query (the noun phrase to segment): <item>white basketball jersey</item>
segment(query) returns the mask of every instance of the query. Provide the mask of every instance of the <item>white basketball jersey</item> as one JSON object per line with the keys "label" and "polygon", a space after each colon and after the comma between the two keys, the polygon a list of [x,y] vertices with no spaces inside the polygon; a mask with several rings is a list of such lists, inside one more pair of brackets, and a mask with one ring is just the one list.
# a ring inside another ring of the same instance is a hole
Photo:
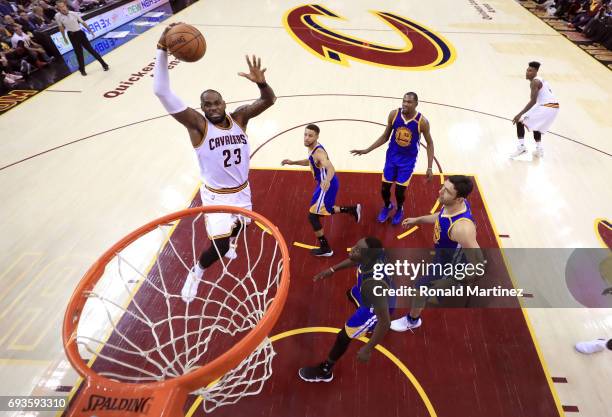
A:
{"label": "white basketball jersey", "polygon": [[206,119],[207,127],[206,136],[200,146],[195,149],[198,158],[201,178],[204,184],[212,188],[219,189],[235,188],[245,183],[248,179],[250,160],[250,149],[247,135],[237,123],[228,115],[230,127],[226,129],[218,127]]}
{"label": "white basketball jersey", "polygon": [[551,89],[547,81],[546,81],[540,77],[534,77],[542,83],[542,87],[539,90],[536,103],[540,105],[551,103],[558,103],[557,99],[553,94]]}

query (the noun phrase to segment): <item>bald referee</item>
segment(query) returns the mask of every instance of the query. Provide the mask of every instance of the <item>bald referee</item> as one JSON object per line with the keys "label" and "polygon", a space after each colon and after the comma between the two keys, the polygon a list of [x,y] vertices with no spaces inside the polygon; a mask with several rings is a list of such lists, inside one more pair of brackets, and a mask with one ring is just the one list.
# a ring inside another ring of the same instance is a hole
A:
{"label": "bald referee", "polygon": [[[54,16],[64,39],[66,43],[70,40],[76,54],[80,71],[83,76],[87,75],[84,64],[83,49],[86,49],[95,59],[99,61],[105,72],[110,68],[99,54],[92,46],[87,37],[80,27],[81,23],[93,36],[93,32],[76,12],[69,11],[65,2],[58,2],[57,7],[58,13]],[[65,36],[67,31],[68,39]]]}

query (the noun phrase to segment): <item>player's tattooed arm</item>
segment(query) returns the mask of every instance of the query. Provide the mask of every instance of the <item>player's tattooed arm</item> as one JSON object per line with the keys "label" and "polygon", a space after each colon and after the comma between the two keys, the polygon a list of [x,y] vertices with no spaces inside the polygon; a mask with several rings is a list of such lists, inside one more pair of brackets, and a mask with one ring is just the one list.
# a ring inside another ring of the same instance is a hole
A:
{"label": "player's tattooed arm", "polygon": [[250,119],[257,116],[270,107],[275,103],[276,99],[275,93],[267,83],[265,77],[266,68],[261,69],[261,59],[253,55],[251,59],[246,55],[246,59],[249,69],[248,73],[241,72],[237,74],[257,84],[260,90],[260,97],[251,104],[239,107],[232,115],[241,126],[245,127]]}
{"label": "player's tattooed arm", "polygon": [[359,150],[351,150],[350,153],[356,156],[366,154],[377,148],[381,146],[388,141],[392,130],[393,125],[393,121],[396,114],[396,110],[394,110],[389,113],[388,122],[382,135],[371,145],[368,148]]}
{"label": "player's tattooed arm", "polygon": [[539,80],[533,79],[530,85],[531,91],[530,96],[530,100],[527,104],[513,119],[513,124],[517,123],[523,115],[535,105],[537,101],[537,96],[539,91],[542,86],[542,84]]}

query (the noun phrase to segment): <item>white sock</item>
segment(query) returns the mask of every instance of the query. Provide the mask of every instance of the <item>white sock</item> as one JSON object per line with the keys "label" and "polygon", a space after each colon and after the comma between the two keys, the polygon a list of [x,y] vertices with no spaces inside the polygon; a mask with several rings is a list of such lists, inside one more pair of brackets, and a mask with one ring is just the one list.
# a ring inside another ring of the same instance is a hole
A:
{"label": "white sock", "polygon": [[524,143],[524,138],[520,138],[518,139],[519,143],[519,147],[521,147],[521,148],[525,146]]}
{"label": "white sock", "polygon": [[540,142],[536,142],[536,149],[539,151],[543,151],[543,146],[541,140]]}

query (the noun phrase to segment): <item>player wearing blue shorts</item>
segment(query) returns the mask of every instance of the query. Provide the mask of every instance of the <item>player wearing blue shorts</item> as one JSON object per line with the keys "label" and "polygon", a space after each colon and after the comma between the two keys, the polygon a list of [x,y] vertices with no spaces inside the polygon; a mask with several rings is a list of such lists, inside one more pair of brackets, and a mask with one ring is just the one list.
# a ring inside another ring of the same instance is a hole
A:
{"label": "player wearing blue shorts", "polygon": [[295,165],[310,166],[316,185],[310,204],[309,213],[309,221],[320,244],[320,248],[312,249],[311,253],[316,256],[332,256],[333,252],[325,236],[320,217],[340,213],[351,214],[358,223],[361,217],[361,205],[349,206],[336,206],[335,202],[339,188],[339,182],[332,164],[324,147],[318,141],[320,129],[317,125],[309,124],[304,130],[304,144],[309,150],[308,159],[294,161],[286,159],[281,162],[282,165]]}
{"label": "player wearing blue shorts", "polygon": [[332,370],[334,365],[346,351],[351,341],[364,335],[369,332],[373,332],[370,339],[358,352],[357,356],[360,361],[367,362],[374,348],[383,338],[388,331],[390,324],[390,316],[395,304],[395,297],[390,297],[384,292],[393,286],[391,282],[386,276],[379,277],[375,271],[382,271],[375,266],[384,262],[384,252],[382,243],[377,238],[367,237],[359,240],[349,253],[349,258],[321,272],[314,277],[315,281],[328,277],[338,270],[357,266],[357,283],[356,288],[358,308],[353,315],[348,318],[343,329],[338,332],[336,340],[325,361],[316,366],[300,368],[298,374],[301,379],[310,382],[330,382],[333,378]]}
{"label": "player wearing blue shorts", "polygon": [[[440,190],[438,199],[442,207],[440,212],[415,218],[406,218],[401,224],[408,229],[419,224],[434,224],[434,239],[435,254],[432,264],[444,265],[462,263],[482,264],[483,260],[476,237],[476,227],[467,198],[473,189],[473,183],[469,177],[461,175],[454,175],[447,178]],[[422,323],[420,315],[428,300],[437,302],[436,297],[429,297],[419,295],[414,298],[409,314],[393,321],[391,325],[392,330],[401,332],[419,327]],[[423,286],[431,288],[449,288],[455,285],[461,285],[472,280],[468,277],[459,280],[454,277],[433,274],[420,277],[416,283],[417,288]]]}
{"label": "player wearing blue shorts", "polygon": [[381,192],[384,204],[377,219],[380,223],[384,223],[389,217],[393,208],[391,201],[391,186],[396,183],[395,192],[397,208],[391,224],[396,225],[400,223],[403,217],[403,206],[405,199],[405,191],[409,183],[416,164],[419,147],[420,135],[423,134],[427,144],[426,148],[428,161],[427,176],[428,181],[432,179],[432,166],[434,158],[434,146],[430,131],[430,125],[426,118],[420,113],[415,110],[418,105],[418,97],[416,93],[410,92],[404,95],[401,108],[392,110],[388,117],[388,122],[384,132],[371,146],[365,149],[350,151],[354,155],[364,155],[381,146],[391,138],[386,154],[386,159],[382,177],[382,188]]}

